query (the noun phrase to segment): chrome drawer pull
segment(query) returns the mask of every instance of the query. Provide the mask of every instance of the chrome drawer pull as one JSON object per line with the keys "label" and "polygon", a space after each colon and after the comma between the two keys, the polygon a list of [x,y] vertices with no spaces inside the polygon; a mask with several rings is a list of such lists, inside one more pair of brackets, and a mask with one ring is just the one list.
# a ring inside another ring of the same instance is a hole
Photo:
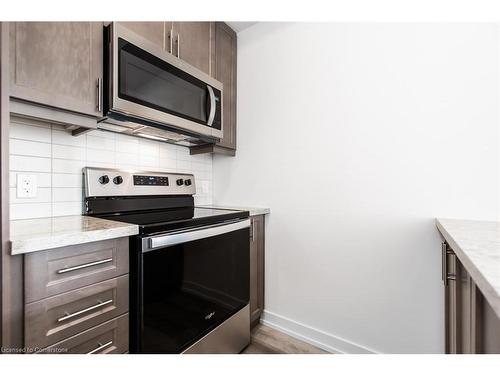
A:
{"label": "chrome drawer pull", "polygon": [[93,266],[110,262],[114,259],[111,258],[107,258],[102,260],[84,264],[72,267],[61,269],[57,271],[57,274],[62,274],[89,267]]}
{"label": "chrome drawer pull", "polygon": [[104,344],[98,343],[98,347],[87,353],[85,354],[94,354],[111,345],[112,345],[113,341],[110,341]]}
{"label": "chrome drawer pull", "polygon": [[114,301],[111,299],[104,302],[98,301],[99,303],[95,305],[71,314],[67,313],[66,314],[65,316],[58,318],[57,322],[62,322],[85,313],[112,303]]}

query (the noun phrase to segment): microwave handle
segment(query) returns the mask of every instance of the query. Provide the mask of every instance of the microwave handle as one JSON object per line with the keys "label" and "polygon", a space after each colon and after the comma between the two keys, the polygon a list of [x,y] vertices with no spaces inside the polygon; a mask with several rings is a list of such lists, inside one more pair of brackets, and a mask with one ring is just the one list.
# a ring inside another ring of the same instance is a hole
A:
{"label": "microwave handle", "polygon": [[212,87],[208,85],[207,84],[207,89],[209,94],[210,100],[210,107],[208,119],[207,124],[208,126],[212,126],[215,116],[216,108],[216,104],[215,95]]}

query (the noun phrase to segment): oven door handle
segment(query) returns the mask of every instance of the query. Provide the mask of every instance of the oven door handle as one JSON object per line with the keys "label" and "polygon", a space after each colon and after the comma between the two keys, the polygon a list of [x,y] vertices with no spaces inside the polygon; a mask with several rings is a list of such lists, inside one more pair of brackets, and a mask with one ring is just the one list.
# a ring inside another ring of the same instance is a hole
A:
{"label": "oven door handle", "polygon": [[210,226],[175,232],[159,236],[142,238],[142,252],[146,252],[162,248],[184,243],[215,236],[232,232],[238,230],[250,227],[250,218],[227,224]]}
{"label": "oven door handle", "polygon": [[214,92],[212,87],[208,85],[207,84],[207,89],[209,94],[210,100],[210,107],[208,119],[207,124],[208,126],[212,126],[215,117],[216,107],[216,100]]}

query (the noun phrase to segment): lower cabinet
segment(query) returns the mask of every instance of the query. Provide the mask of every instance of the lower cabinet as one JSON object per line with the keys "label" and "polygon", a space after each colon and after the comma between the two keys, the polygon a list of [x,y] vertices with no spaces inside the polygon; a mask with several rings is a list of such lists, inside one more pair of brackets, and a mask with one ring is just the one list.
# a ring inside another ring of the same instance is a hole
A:
{"label": "lower cabinet", "polygon": [[58,343],[41,350],[38,354],[103,354],[124,353],[128,351],[128,335],[129,323],[128,314],[126,314],[82,332]]}
{"label": "lower cabinet", "polygon": [[259,323],[264,307],[264,269],[265,247],[265,236],[264,231],[265,215],[251,216],[250,243],[250,321],[252,327]]}
{"label": "lower cabinet", "polygon": [[454,354],[500,353],[500,320],[483,296],[472,278],[448,244],[443,243],[442,254],[442,264],[444,288],[445,316],[445,353]]}
{"label": "lower cabinet", "polygon": [[128,238],[121,238],[43,251],[25,255],[24,264],[25,294],[24,319],[24,345],[30,352],[86,354],[124,353],[128,351],[129,272],[128,251]]}

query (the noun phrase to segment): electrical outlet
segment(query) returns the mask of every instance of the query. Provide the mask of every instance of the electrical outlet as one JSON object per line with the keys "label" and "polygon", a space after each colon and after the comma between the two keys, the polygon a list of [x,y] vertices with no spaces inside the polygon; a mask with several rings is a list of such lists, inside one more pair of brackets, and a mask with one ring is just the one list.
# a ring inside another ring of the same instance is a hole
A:
{"label": "electrical outlet", "polygon": [[35,198],[37,195],[37,175],[17,174],[17,198]]}

